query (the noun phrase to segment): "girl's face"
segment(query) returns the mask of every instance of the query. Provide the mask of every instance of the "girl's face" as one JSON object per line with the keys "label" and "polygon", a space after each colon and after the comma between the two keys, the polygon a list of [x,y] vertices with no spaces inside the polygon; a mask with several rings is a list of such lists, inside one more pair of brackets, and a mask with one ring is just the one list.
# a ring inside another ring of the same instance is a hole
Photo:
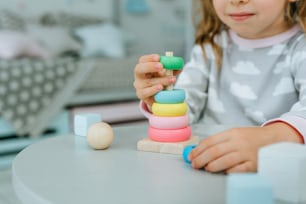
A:
{"label": "girl's face", "polygon": [[268,37],[278,34],[285,31],[290,27],[289,23],[285,19],[285,9],[287,2],[295,0],[212,0],[215,10],[220,20],[239,35],[242,37],[252,39],[256,39]]}

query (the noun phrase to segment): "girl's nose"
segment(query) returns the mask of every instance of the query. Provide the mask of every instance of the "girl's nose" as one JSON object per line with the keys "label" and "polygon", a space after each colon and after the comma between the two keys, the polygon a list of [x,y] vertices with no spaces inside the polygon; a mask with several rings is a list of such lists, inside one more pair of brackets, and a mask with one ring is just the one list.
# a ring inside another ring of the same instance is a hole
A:
{"label": "girl's nose", "polygon": [[250,1],[248,0],[230,0],[231,3],[235,5],[248,3]]}

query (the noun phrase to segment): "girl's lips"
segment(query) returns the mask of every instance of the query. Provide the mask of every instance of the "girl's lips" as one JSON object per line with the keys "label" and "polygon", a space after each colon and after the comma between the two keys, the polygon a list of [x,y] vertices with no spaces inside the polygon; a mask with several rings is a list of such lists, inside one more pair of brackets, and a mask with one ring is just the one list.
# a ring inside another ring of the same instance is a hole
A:
{"label": "girl's lips", "polygon": [[252,13],[234,13],[229,15],[233,20],[238,21],[242,21],[246,20],[251,17],[255,15]]}

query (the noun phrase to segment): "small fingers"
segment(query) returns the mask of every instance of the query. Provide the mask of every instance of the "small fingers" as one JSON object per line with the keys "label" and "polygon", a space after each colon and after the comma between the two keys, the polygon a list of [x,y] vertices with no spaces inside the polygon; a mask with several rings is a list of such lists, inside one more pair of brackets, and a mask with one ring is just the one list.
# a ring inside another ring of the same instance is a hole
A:
{"label": "small fingers", "polygon": [[191,160],[193,169],[194,168],[198,168],[196,169],[202,168],[212,162],[217,161],[221,158],[226,157],[226,155],[230,154],[235,151],[235,146],[228,142],[221,142],[204,150],[201,154],[196,157],[192,159]]}
{"label": "small fingers", "polygon": [[201,141],[199,145],[195,148],[193,149],[189,155],[189,159],[192,160],[197,157],[201,154],[206,150],[209,148],[218,144],[221,143],[228,141],[230,139],[224,134],[221,133],[216,135],[210,136]]}
{"label": "small fingers", "polygon": [[159,84],[156,85],[147,87],[140,89],[136,89],[136,93],[137,97],[141,100],[146,100],[148,98],[153,98],[153,95],[159,91],[161,91],[163,88],[163,86]]}
{"label": "small fingers", "polygon": [[144,63],[140,63],[135,66],[134,70],[135,78],[138,77],[144,77],[149,73],[157,73],[163,70],[163,65],[159,62],[148,62]]}
{"label": "small fingers", "polygon": [[251,172],[256,172],[256,168],[257,168],[255,164],[254,164],[250,161],[246,161],[242,163],[232,167],[224,171],[229,174],[230,173],[234,173]]}
{"label": "small fingers", "polygon": [[145,100],[142,101],[146,104],[146,106],[150,113],[151,111],[152,113],[152,106],[154,102],[154,100],[152,97],[148,98]]}
{"label": "small fingers", "polygon": [[[167,86],[175,83],[176,81],[176,77],[172,76],[168,77],[161,77],[147,78],[139,80],[134,80],[134,84],[133,82],[134,87],[136,90],[140,90],[146,88],[151,87],[154,89],[158,88],[157,89],[158,91],[162,90],[159,88],[163,88],[163,86]],[[155,87],[155,88],[153,87],[154,85]]]}
{"label": "small fingers", "polygon": [[182,69],[180,70],[174,70],[173,75],[176,76],[180,74],[183,70]]}
{"label": "small fingers", "polygon": [[160,60],[160,56],[157,54],[151,54],[149,55],[144,55],[139,58],[138,63],[154,62],[159,62]]}
{"label": "small fingers", "polygon": [[205,170],[211,172],[218,172],[223,171],[227,169],[230,169],[246,161],[244,157],[237,152],[232,152],[230,153],[225,155],[209,163],[205,166]]}
{"label": "small fingers", "polygon": [[146,104],[150,105],[154,102],[153,95],[160,91],[165,87],[175,83],[176,81],[176,75],[172,76],[166,76],[166,72],[163,66],[160,62],[160,56],[157,54],[153,54],[149,55],[145,55],[140,57],[134,69],[134,81],[133,85],[136,90],[136,94],[139,99],[144,101]]}

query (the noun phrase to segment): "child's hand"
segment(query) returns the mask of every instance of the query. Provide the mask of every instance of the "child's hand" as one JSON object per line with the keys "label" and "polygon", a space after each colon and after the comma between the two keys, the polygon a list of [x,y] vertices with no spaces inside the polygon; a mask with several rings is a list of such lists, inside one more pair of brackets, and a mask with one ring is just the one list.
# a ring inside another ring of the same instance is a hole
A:
{"label": "child's hand", "polygon": [[189,155],[189,159],[192,163],[193,168],[203,168],[207,171],[212,172],[219,172],[224,171],[225,173],[238,172],[253,172],[257,171],[257,156],[259,148],[274,143],[284,141],[301,142],[299,136],[292,128],[285,124],[281,123],[277,123],[263,127],[256,127],[234,128],[209,137],[200,142],[200,144],[194,149],[193,149]]}
{"label": "child's hand", "polygon": [[[166,86],[176,83],[176,77],[174,76],[170,77],[165,75],[165,70],[163,69],[163,65],[159,62],[160,56],[156,54],[149,55],[140,56],[138,64],[135,66],[134,73],[134,86],[136,90],[136,94],[139,99],[145,102],[150,108],[154,101],[153,97],[155,93],[162,90]],[[179,73],[174,73],[175,75]]]}

